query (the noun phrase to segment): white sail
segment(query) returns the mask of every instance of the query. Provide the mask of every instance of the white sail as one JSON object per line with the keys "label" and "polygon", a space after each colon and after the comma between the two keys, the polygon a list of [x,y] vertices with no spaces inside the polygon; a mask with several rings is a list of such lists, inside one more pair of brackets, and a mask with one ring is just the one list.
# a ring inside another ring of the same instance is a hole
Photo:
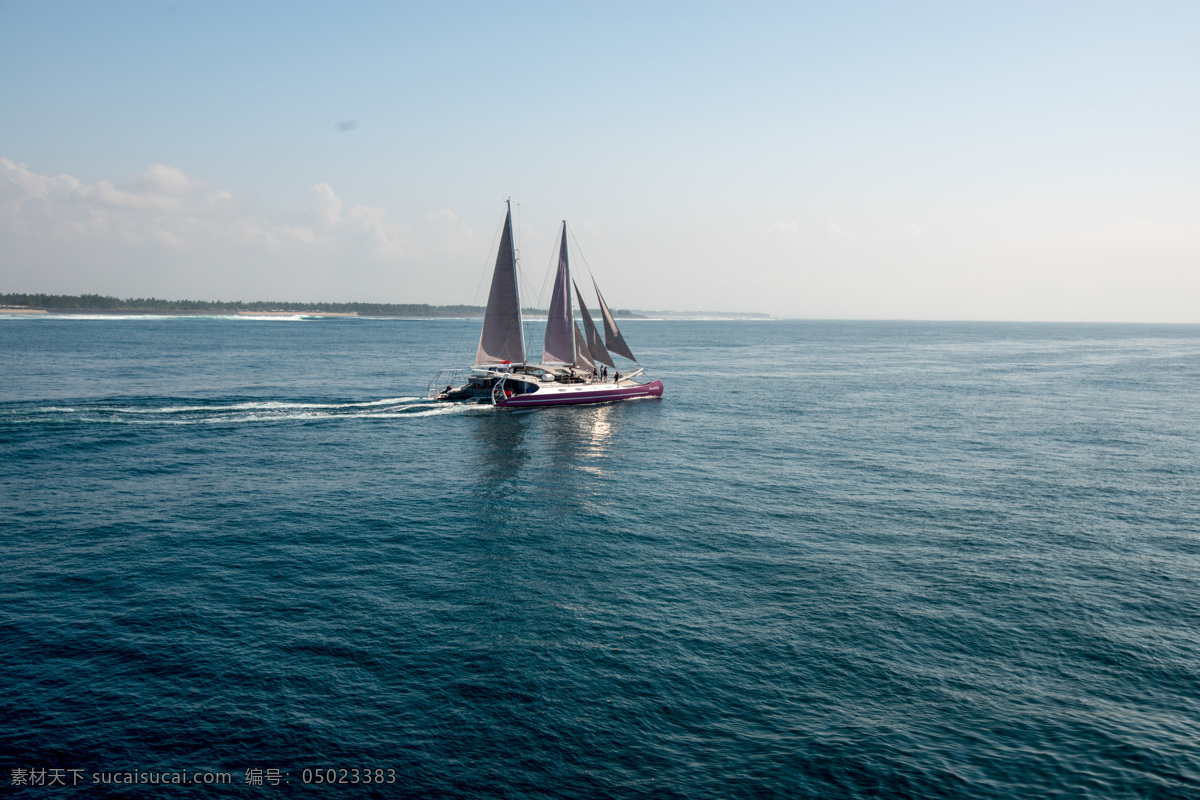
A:
{"label": "white sail", "polygon": [[[494,408],[515,409],[599,403],[646,398],[661,398],[664,390],[662,380],[634,380],[644,371],[639,367],[614,373],[612,381],[596,379],[595,371],[618,370],[570,271],[565,221],[560,242],[560,254],[545,333],[541,363],[530,363],[524,340],[518,268],[510,205],[506,212],[473,369],[439,370],[427,387],[428,398],[441,402],[490,403]],[[626,358],[634,359],[597,287],[597,295],[609,343]],[[572,293],[578,300],[580,320],[574,318]]]}
{"label": "white sail", "polygon": [[587,348],[594,361],[616,368],[615,365],[604,345],[583,300],[576,284],[575,293],[578,300],[585,332]]}
{"label": "white sail", "polygon": [[593,277],[593,283],[601,310],[605,332],[605,342],[607,350],[630,359],[636,363],[637,359],[632,353],[617,326],[614,318],[603,298]]}
{"label": "white sail", "polygon": [[494,364],[505,362],[525,364],[526,359],[523,335],[515,252],[513,244],[510,207],[507,212],[493,275],[482,331],[475,361],[475,365]]}
{"label": "white sail", "polygon": [[564,220],[562,231],[559,262],[551,296],[546,326],[542,359],[542,363],[574,363],[576,352],[571,297],[571,283],[569,273],[566,233],[566,224]]}
{"label": "white sail", "polygon": [[577,324],[572,321],[575,334],[575,365],[589,371],[595,370],[596,366],[590,357],[587,348],[586,341]]}

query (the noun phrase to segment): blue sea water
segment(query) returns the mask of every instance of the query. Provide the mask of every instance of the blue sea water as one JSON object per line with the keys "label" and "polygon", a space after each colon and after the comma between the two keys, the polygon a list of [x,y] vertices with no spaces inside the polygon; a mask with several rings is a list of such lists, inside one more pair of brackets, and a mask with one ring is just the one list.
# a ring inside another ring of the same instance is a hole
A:
{"label": "blue sea water", "polygon": [[[463,365],[475,350],[475,320],[11,319],[0,319],[0,784],[19,796],[351,796],[539,798],[1200,797],[1200,327],[1022,324],[628,321],[625,336],[667,390],[662,400],[517,412],[427,403],[423,390],[437,368]],[[109,780],[183,771],[230,774],[224,786],[113,785]],[[40,769],[76,788],[21,787]]]}

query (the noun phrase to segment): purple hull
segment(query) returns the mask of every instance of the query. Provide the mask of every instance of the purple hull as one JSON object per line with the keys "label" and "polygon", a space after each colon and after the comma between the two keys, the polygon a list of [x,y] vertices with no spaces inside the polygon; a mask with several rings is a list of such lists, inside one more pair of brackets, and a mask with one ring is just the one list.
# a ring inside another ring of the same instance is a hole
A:
{"label": "purple hull", "polygon": [[612,385],[588,385],[578,388],[571,387],[561,388],[552,385],[532,394],[515,395],[495,404],[499,408],[518,408],[607,402],[647,397],[660,397],[663,393],[663,384],[659,379],[646,384],[620,387]]}

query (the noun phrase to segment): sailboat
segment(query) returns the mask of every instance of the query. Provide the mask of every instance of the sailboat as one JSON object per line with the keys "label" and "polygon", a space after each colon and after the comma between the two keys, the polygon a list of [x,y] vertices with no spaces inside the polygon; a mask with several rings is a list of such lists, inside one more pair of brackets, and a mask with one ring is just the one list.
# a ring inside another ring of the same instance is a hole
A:
{"label": "sailboat", "polygon": [[[511,203],[508,206],[474,365],[469,369],[441,370],[429,384],[428,396],[436,401],[489,403],[502,409],[606,402],[662,396],[662,381],[637,382],[644,369],[639,366],[624,374],[617,371],[613,352],[638,364],[593,278],[604,330],[603,340],[570,274],[565,220],[562,227],[558,265],[552,292],[540,362],[534,363],[527,358],[512,229]],[[572,288],[579,307],[583,330],[576,324],[572,309]]]}

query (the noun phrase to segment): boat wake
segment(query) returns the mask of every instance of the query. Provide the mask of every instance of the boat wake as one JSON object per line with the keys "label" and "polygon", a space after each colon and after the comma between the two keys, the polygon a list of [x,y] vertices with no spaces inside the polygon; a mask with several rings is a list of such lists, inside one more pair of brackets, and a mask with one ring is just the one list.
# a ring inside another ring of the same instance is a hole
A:
{"label": "boat wake", "polygon": [[167,425],[259,423],[349,419],[397,420],[450,414],[492,412],[491,405],[468,405],[440,403],[417,397],[399,397],[365,401],[339,402],[268,401],[258,400],[241,402],[184,400],[162,406],[162,398],[114,402],[82,403],[65,405],[13,404],[0,408],[0,424],[43,423],[101,423]]}

